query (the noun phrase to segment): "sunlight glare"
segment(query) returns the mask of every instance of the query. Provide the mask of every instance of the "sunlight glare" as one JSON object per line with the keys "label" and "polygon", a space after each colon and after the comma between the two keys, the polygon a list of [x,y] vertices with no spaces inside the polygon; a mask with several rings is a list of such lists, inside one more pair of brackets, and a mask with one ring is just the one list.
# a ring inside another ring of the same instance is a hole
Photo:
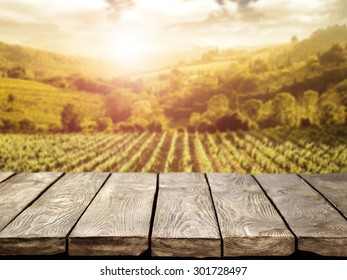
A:
{"label": "sunlight glare", "polygon": [[148,55],[149,47],[141,38],[135,37],[133,33],[130,33],[119,37],[113,42],[112,47],[112,57],[115,59],[117,63],[126,68],[137,68],[141,65]]}

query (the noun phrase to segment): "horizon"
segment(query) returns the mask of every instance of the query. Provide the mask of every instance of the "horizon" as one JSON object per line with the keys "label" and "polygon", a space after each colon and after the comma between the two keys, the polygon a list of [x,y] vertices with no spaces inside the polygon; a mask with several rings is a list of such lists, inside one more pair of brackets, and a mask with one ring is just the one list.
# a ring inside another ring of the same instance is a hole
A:
{"label": "horizon", "polygon": [[0,41],[30,47],[36,49],[69,55],[105,59],[126,70],[134,71],[153,70],[175,61],[188,59],[188,52],[193,59],[209,48],[223,49],[267,46],[289,42],[291,37],[295,35],[301,40],[307,37],[314,31],[330,25],[347,23],[344,17],[347,5],[343,0],[332,0],[328,1],[312,0],[303,3],[298,0],[280,4],[272,0],[169,0],[160,3],[150,0],[95,0],[64,2],[53,0],[46,1],[44,5],[37,0],[24,1],[20,0],[0,0],[2,7],[0,14]]}

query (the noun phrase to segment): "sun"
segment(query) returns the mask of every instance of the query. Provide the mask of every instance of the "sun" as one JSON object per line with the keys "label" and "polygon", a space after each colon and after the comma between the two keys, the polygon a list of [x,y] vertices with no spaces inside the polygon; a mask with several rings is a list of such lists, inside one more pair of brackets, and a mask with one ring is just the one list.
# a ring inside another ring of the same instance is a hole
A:
{"label": "sun", "polygon": [[116,63],[117,63],[123,67],[130,69],[139,68],[144,61],[148,55],[149,48],[145,41],[135,33],[131,33],[127,34],[123,34],[122,36],[118,36],[112,43],[112,56]]}

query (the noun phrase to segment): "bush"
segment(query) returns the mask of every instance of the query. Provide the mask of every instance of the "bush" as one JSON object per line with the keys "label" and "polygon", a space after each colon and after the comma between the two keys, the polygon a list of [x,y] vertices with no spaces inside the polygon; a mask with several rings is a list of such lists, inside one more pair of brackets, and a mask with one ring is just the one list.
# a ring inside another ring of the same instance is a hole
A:
{"label": "bush", "polygon": [[18,131],[19,129],[19,123],[13,120],[5,118],[4,118],[0,120],[0,126],[1,130],[6,131]]}
{"label": "bush", "polygon": [[65,77],[60,76],[56,76],[51,78],[45,79],[44,78],[43,82],[51,85],[55,87],[62,88],[67,88],[68,83]]}
{"label": "bush", "polygon": [[224,116],[217,120],[216,124],[216,128],[220,131],[225,131],[230,130],[234,131],[239,130],[248,130],[249,126],[247,121],[240,113],[236,112],[235,113],[229,114]]}
{"label": "bush", "polygon": [[133,132],[141,132],[145,131],[144,127],[138,124],[120,123],[117,128],[116,131],[117,132],[128,132],[126,133]]}
{"label": "bush", "polygon": [[97,127],[98,131],[103,131],[110,130],[112,127],[113,123],[111,118],[107,117],[105,117],[97,119]]}
{"label": "bush", "polygon": [[151,132],[161,132],[163,131],[163,127],[162,123],[158,121],[153,121],[155,122],[151,122],[149,125],[148,124],[146,128]]}
{"label": "bush", "polygon": [[56,124],[52,123],[50,125],[49,123],[48,130],[49,132],[56,133],[60,133],[62,129],[61,128],[61,127]]}
{"label": "bush", "polygon": [[28,119],[24,119],[19,122],[19,124],[20,130],[28,132],[32,132],[36,130],[36,124],[32,121]]}
{"label": "bush", "polygon": [[210,122],[206,120],[202,120],[198,125],[197,127],[197,131],[202,132],[208,132],[213,133],[217,131],[216,127]]}
{"label": "bush", "polygon": [[11,69],[10,68],[7,72],[7,76],[11,78],[24,79],[26,78],[26,70],[22,67],[18,66],[20,67],[15,67]]}
{"label": "bush", "polygon": [[72,104],[69,104],[65,105],[61,114],[61,120],[63,128],[64,131],[69,132],[76,132],[81,131],[81,127],[80,123],[81,121],[81,117],[77,112],[75,106]]}

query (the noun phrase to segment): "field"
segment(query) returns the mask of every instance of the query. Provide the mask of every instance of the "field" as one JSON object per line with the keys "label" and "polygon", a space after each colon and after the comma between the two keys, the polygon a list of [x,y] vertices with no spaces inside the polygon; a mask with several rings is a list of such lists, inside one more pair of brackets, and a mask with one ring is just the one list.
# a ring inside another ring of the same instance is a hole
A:
{"label": "field", "polygon": [[[103,112],[103,103],[100,96],[91,94],[84,92],[65,89],[61,89],[45,84],[39,82],[7,78],[0,78],[0,120],[3,115],[7,119],[17,121],[27,118],[34,122],[38,128],[46,130],[53,125],[57,127],[61,126],[60,114],[64,106],[68,103],[75,105],[79,113],[88,112],[88,119],[98,118]],[[9,95],[13,95],[13,100],[10,104],[7,100]]]}
{"label": "field", "polygon": [[344,126],[321,129],[313,128],[297,129],[290,131],[283,129],[275,129],[255,130],[250,132],[204,133],[189,133],[185,131],[171,131],[160,133],[142,132],[144,133],[94,134],[0,134],[0,171],[28,172],[49,171],[80,172],[95,171],[130,172],[226,172],[249,173],[317,173],[338,172],[347,171],[347,131]]}

